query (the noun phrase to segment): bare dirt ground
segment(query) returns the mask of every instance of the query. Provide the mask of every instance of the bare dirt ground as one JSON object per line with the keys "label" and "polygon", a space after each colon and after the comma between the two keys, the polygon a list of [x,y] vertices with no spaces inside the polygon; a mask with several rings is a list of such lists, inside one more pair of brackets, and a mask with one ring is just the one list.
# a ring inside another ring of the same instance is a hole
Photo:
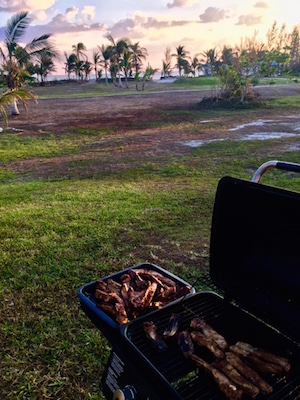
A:
{"label": "bare dirt ground", "polygon": [[[83,160],[94,156],[99,158],[99,147],[102,158],[106,156],[114,159],[114,163],[109,167],[107,161],[106,168],[121,168],[117,160],[122,158],[126,152],[126,157],[165,157],[169,154],[176,155],[185,154],[191,151],[191,147],[183,144],[192,140],[210,140],[234,138],[242,134],[235,129],[239,124],[244,124],[242,135],[249,134],[257,131],[257,125],[250,125],[259,118],[268,118],[267,123],[260,130],[272,132],[278,132],[279,127],[286,132],[296,132],[295,124],[300,125],[300,114],[292,116],[290,111],[286,110],[279,114],[277,110],[259,111],[244,113],[237,117],[228,116],[224,119],[215,112],[207,130],[203,127],[206,122],[204,117],[199,116],[199,102],[205,97],[211,96],[211,90],[201,90],[193,91],[183,90],[163,91],[149,93],[93,97],[40,99],[37,105],[30,103],[28,111],[21,110],[21,114],[14,118],[10,117],[9,122],[10,127],[22,131],[22,135],[38,136],[50,133],[58,136],[79,128],[83,128],[107,130],[108,134],[96,143],[87,145],[79,154],[66,155],[45,160],[42,163],[40,158],[25,160],[19,163],[13,163],[10,168],[20,171],[36,171],[37,177],[53,177],[54,169],[63,171],[66,162],[79,159]],[[256,88],[261,100],[270,99],[281,96],[300,95],[300,85],[285,85],[283,86],[265,86]],[[203,116],[207,115],[203,109]]]}
{"label": "bare dirt ground", "polygon": [[[189,109],[199,109],[198,103],[204,98],[212,94],[211,90],[201,90],[197,91],[181,90],[176,91],[166,91],[129,95],[105,96],[101,97],[40,99],[37,105],[31,104],[28,111],[24,112],[13,120],[10,120],[10,126],[28,131],[35,132],[39,130],[50,130],[55,132],[73,127],[108,125],[106,126],[127,126],[134,120],[138,120],[151,121],[158,111],[176,109],[188,110]],[[300,86],[285,85],[283,86],[264,86],[255,88],[262,100],[275,98],[281,96],[300,95]]]}

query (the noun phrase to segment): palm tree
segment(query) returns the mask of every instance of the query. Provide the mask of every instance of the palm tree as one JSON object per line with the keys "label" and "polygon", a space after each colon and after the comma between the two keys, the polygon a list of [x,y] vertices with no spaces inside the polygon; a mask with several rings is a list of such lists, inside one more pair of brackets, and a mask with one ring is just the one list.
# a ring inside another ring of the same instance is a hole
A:
{"label": "palm tree", "polygon": [[99,64],[101,56],[99,52],[93,51],[93,61],[94,69],[95,73],[96,81],[98,81],[98,69],[97,67]]}
{"label": "palm tree", "polygon": [[75,73],[79,80],[82,80],[83,78],[82,72],[84,71],[84,66],[85,62],[83,60],[79,60],[76,56],[75,64],[74,65],[74,69]]}
{"label": "palm tree", "polygon": [[181,78],[181,71],[183,70],[187,60],[186,59],[188,56],[189,52],[184,49],[184,46],[179,45],[176,49],[176,54],[173,54],[171,55],[177,58],[177,62],[175,65],[175,67],[177,67],[179,71],[179,75]]}
{"label": "palm tree", "polygon": [[114,62],[110,62],[110,66],[109,69],[110,73],[114,86],[117,86],[117,81],[118,67],[116,63]]}
{"label": "palm tree", "polygon": [[216,48],[212,48],[202,53],[206,58],[206,62],[207,70],[209,70],[208,74],[213,74],[213,73],[217,68],[219,63],[217,59],[218,55]]}
{"label": "palm tree", "polygon": [[57,71],[53,61],[52,57],[47,54],[42,54],[39,58],[38,62],[32,67],[34,67],[34,71],[37,75],[41,77],[41,84],[43,85],[49,73]]}
{"label": "palm tree", "polygon": [[164,60],[162,61],[163,65],[161,73],[161,77],[165,78],[165,77],[170,75],[171,64],[170,63],[166,63]]}
{"label": "palm tree", "polygon": [[233,64],[233,52],[232,48],[230,48],[225,45],[224,46],[222,50],[221,59],[222,66],[223,65],[227,65],[229,66]]}
{"label": "palm tree", "polygon": [[106,37],[111,43],[112,50],[112,54],[111,59],[116,63],[119,79],[119,87],[121,88],[123,87],[121,79],[120,68],[121,57],[126,49],[128,49],[129,44],[129,40],[125,38],[121,39],[116,42],[112,36],[113,35],[108,34]]}
{"label": "palm tree", "polygon": [[192,60],[190,65],[192,72],[195,78],[196,74],[196,70],[199,70],[199,64],[200,66],[199,60],[197,56],[198,55],[195,55]]}
{"label": "palm tree", "polygon": [[139,90],[138,85],[139,82],[142,82],[142,88],[141,90],[143,91],[145,86],[145,82],[151,80],[156,72],[158,71],[158,69],[154,69],[150,66],[148,66],[145,71],[142,78],[141,76],[140,78],[140,72],[136,73],[134,79],[136,83],[136,88],[137,92]]}
{"label": "palm tree", "polygon": [[[7,23],[4,34],[4,44],[5,52],[0,47],[0,55],[3,61],[2,67],[5,73],[6,81],[9,90],[13,91],[18,89],[19,91],[26,79],[29,75],[27,67],[30,61],[31,61],[42,54],[57,56],[58,52],[53,47],[49,40],[51,34],[46,34],[34,39],[23,47],[18,43],[24,36],[31,20],[28,16],[28,12],[21,12],[11,17],[11,18]],[[14,96],[12,106],[12,115],[18,115],[19,113],[17,102],[20,96]]]}
{"label": "palm tree", "polygon": [[85,51],[87,51],[86,46],[81,42],[76,45],[72,45],[72,49],[73,51],[76,55],[79,61],[80,60],[82,55],[86,60],[88,58],[84,52]]}
{"label": "palm tree", "polygon": [[76,56],[73,52],[69,57],[65,51],[64,54],[66,59],[65,64],[65,72],[67,75],[69,80],[72,72],[75,72],[75,70]]}
{"label": "palm tree", "polygon": [[76,77],[77,75],[79,80],[82,79],[82,75],[81,72],[83,71],[83,67],[84,63],[83,58],[84,58],[86,62],[88,58],[87,55],[83,52],[87,50],[85,45],[81,42],[77,43],[79,44],[73,45],[72,44],[72,49],[75,55],[76,55],[75,67]]}
{"label": "palm tree", "polygon": [[109,61],[111,57],[112,53],[112,46],[106,46],[102,45],[101,48],[99,45],[98,48],[100,49],[102,58],[99,62],[99,64],[103,66],[105,71],[105,81],[106,87],[108,84],[108,75]]}
{"label": "palm tree", "polygon": [[122,62],[121,60],[120,67],[124,70],[125,78],[125,83],[127,89],[128,87],[128,73],[131,69],[132,67],[133,53],[127,50],[124,51]]}
{"label": "palm tree", "polygon": [[84,61],[82,67],[82,71],[84,72],[85,76],[85,80],[88,81],[88,78],[92,71],[92,63],[88,62],[90,61]]}
{"label": "palm tree", "polygon": [[146,48],[142,47],[141,48],[138,41],[137,43],[129,45],[130,50],[132,53],[132,63],[134,67],[136,73],[138,73],[142,65],[142,60],[145,60],[148,55]]}

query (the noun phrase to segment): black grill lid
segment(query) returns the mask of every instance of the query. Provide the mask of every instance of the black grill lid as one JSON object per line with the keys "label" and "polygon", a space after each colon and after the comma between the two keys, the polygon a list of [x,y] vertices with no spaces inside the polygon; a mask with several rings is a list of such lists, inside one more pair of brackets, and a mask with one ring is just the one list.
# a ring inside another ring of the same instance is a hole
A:
{"label": "black grill lid", "polygon": [[215,284],[224,291],[224,296],[234,301],[240,306],[268,323],[298,343],[300,342],[299,324],[298,319],[300,308],[299,304],[300,280],[300,194],[298,193],[229,177],[225,177],[220,180],[215,200],[211,234],[210,263],[211,276]]}

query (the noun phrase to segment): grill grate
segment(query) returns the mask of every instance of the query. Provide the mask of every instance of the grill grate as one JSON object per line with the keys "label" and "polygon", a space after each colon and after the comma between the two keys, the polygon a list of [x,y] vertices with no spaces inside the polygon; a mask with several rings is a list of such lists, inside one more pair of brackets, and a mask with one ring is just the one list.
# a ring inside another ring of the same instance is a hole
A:
{"label": "grill grate", "polygon": [[[212,380],[203,371],[198,371],[190,360],[185,360],[178,348],[175,337],[167,341],[168,349],[166,353],[155,352],[150,342],[146,339],[143,327],[143,322],[153,320],[161,335],[167,325],[172,312],[180,314],[182,321],[181,330],[188,329],[191,319],[196,316],[203,318],[215,329],[226,338],[230,345],[238,341],[243,341],[277,354],[288,357],[291,361],[292,367],[290,373],[286,374],[283,380],[270,377],[265,378],[273,388],[273,394],[268,396],[259,395],[256,399],[289,400],[294,400],[299,397],[300,378],[299,361],[300,350],[298,346],[274,330],[255,318],[229,303],[225,302],[222,298],[212,292],[203,292],[184,299],[179,303],[169,306],[130,323],[123,333],[126,339],[140,357],[142,363],[150,363],[157,373],[158,378],[174,388],[178,394],[178,399],[190,400],[221,399],[225,398],[218,390]],[[212,356],[204,350],[197,350],[197,354],[208,362],[213,362]]]}

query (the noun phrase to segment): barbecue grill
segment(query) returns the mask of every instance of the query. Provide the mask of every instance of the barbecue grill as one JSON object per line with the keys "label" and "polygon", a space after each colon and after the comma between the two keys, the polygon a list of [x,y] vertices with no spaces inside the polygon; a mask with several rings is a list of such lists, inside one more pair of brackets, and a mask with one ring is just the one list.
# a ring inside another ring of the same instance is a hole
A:
{"label": "barbecue grill", "polygon": [[[280,356],[288,358],[292,368],[281,377],[269,376],[264,378],[273,389],[272,394],[259,394],[255,399],[290,400],[300,399],[300,326],[299,322],[300,258],[299,246],[300,240],[300,193],[260,184],[260,178],[270,167],[300,173],[300,164],[272,161],[262,165],[256,172],[251,182],[230,177],[223,177],[218,184],[212,221],[210,253],[210,272],[212,280],[219,289],[219,294],[212,291],[194,292],[169,304],[161,309],[146,314],[120,327],[114,325],[107,316],[100,313],[93,298],[94,283],[81,287],[78,292],[82,308],[95,325],[100,329],[112,344],[112,350],[102,378],[102,392],[107,399],[120,400],[138,399],[143,400],[173,399],[190,400],[208,400],[226,399],[211,378],[182,355],[175,338],[170,338],[166,352],[156,352],[144,332],[144,322],[153,321],[160,335],[164,331],[172,313],[179,314],[181,318],[180,330],[188,330],[191,320],[196,317],[202,318],[232,344],[242,341]],[[209,363],[213,361],[211,354],[204,348],[199,355]],[[183,285],[187,283],[175,276],[171,276]],[[160,268],[152,265],[148,268]],[[168,275],[167,271],[158,269]]]}

